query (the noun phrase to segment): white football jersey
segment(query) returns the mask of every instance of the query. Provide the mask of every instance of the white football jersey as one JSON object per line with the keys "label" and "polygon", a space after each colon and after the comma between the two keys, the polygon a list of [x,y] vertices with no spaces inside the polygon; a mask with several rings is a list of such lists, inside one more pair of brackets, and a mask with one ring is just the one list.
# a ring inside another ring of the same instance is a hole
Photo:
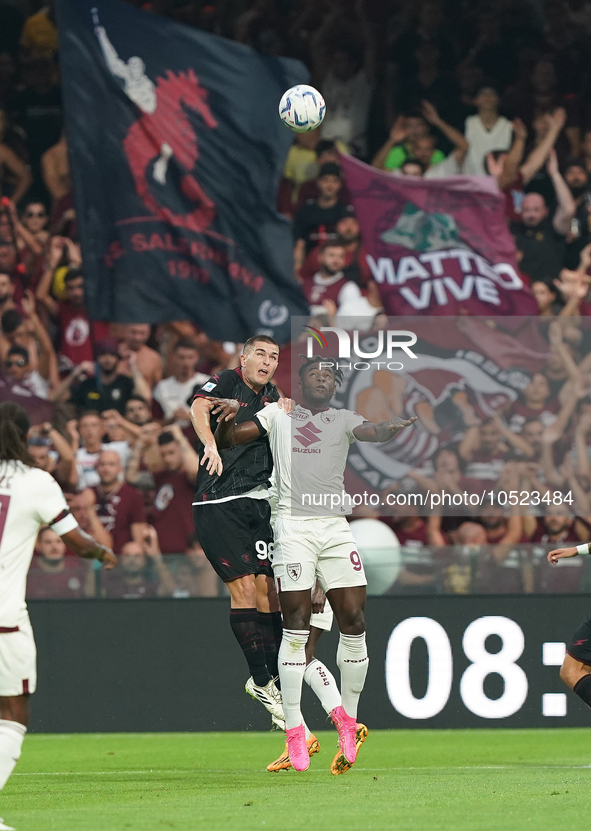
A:
{"label": "white football jersey", "polygon": [[254,418],[267,433],[274,461],[274,475],[278,498],[277,517],[304,518],[324,516],[343,516],[351,513],[352,505],[350,498],[344,491],[344,473],[350,444],[356,440],[352,430],[365,422],[364,417],[352,411],[330,408],[314,413],[298,404],[288,415],[274,402],[258,412]]}
{"label": "white football jersey", "polygon": [[49,473],[14,461],[1,461],[0,466],[0,629],[16,627],[26,610],[25,596],[27,574],[31,561],[36,540],[40,527],[50,525],[59,536],[76,528],[78,523],[71,514],[60,487]]}

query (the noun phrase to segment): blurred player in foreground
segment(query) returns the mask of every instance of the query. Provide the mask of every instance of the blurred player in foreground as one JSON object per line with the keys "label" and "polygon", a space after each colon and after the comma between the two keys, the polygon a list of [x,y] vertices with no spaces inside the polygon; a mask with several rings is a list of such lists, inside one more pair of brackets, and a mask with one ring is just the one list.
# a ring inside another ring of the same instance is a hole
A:
{"label": "blurred player in foreground", "polygon": [[318,576],[338,623],[340,634],[337,661],[341,674],[342,704],[333,708],[330,714],[338,733],[341,751],[350,765],[355,762],[358,701],[364,684],[368,666],[364,615],[366,580],[354,538],[345,517],[351,511],[352,503],[349,497],[344,498],[344,472],[350,443],[354,441],[386,442],[417,419],[403,420],[397,417],[380,424],[373,424],[352,411],[330,408],[329,404],[343,376],[334,359],[314,356],[301,365],[299,373],[303,406],[296,406],[289,414],[273,403],[257,413],[252,421],[235,424],[236,402],[222,402],[230,411],[223,415],[215,434],[218,447],[231,447],[268,436],[274,461],[278,500],[273,559],[273,567],[283,618],[284,630],[279,655],[279,668],[289,754],[293,769],[303,771],[309,767],[309,758],[300,706],[302,683],[306,668],[306,645],[310,634],[311,592]]}
{"label": "blurred player in foreground", "polygon": [[[573,636],[560,670],[560,677],[582,700],[586,704],[591,708],[591,613],[581,624]],[[575,557],[581,554],[590,554],[590,543],[584,543],[576,546],[559,548],[552,551],[548,554],[548,561],[556,566],[560,559]]]}
{"label": "blurred player in foreground", "polygon": [[[99,560],[109,569],[117,563],[113,553],[84,532],[72,515],[58,484],[50,474],[38,468],[34,459],[27,450],[27,436],[30,426],[25,410],[13,402],[3,402],[0,406],[0,727],[0,791],[4,786],[19,759],[29,717],[29,697],[36,688],[36,647],[25,601],[26,579],[38,533],[41,527],[48,526],[64,540],[70,550],[82,557]],[[0,831],[12,831],[11,827],[0,821]]]}

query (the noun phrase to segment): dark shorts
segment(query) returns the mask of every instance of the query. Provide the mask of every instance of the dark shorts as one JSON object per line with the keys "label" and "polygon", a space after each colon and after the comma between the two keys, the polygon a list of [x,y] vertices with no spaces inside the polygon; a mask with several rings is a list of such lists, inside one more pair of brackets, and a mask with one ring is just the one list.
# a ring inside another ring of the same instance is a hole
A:
{"label": "dark shorts", "polygon": [[587,665],[591,665],[591,613],[583,622],[572,637],[570,644],[567,644],[567,653],[577,660]]}
{"label": "dark shorts", "polygon": [[274,576],[269,558],[269,545],[272,551],[273,534],[270,522],[270,507],[267,499],[257,499],[243,497],[224,502],[193,506],[193,517],[198,538],[207,558],[218,575],[225,583],[249,574]]}

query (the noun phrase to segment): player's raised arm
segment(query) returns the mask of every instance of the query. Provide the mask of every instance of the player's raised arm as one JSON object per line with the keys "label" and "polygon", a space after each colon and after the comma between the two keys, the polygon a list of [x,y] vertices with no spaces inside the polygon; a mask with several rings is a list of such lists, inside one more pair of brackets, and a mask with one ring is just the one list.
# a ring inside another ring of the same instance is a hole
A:
{"label": "player's raised arm", "polygon": [[223,470],[223,464],[218,452],[216,441],[210,427],[210,414],[214,404],[214,399],[200,396],[195,398],[190,408],[190,418],[196,433],[204,448],[200,464],[207,465],[207,472],[211,474],[216,473],[219,477]]}
{"label": "player's raised arm", "polygon": [[416,416],[406,420],[396,416],[390,420],[378,423],[366,422],[354,428],[353,433],[357,440],[367,442],[378,442],[382,443],[387,441],[396,435],[402,429],[411,425],[418,420]]}
{"label": "player's raised arm", "polygon": [[236,425],[235,418],[240,406],[238,401],[231,399],[213,399],[212,415],[217,415],[218,426],[215,435],[215,441],[220,449],[248,443],[257,439],[267,431],[255,421],[249,421]]}
{"label": "player's raised arm", "polygon": [[116,565],[117,559],[111,549],[99,543],[91,536],[77,526],[76,528],[60,535],[63,540],[69,549],[79,556],[86,559],[96,559],[105,565],[105,569],[111,569]]}
{"label": "player's raised arm", "polygon": [[551,551],[548,555],[548,561],[553,564],[556,565],[559,559],[575,557],[579,554],[589,554],[590,552],[588,542],[577,546],[560,548]]}

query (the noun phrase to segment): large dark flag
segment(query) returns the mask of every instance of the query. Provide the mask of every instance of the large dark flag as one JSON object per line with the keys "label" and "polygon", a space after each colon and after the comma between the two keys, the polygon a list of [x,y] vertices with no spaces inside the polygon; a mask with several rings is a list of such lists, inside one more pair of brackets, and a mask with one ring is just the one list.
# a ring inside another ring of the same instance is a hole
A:
{"label": "large dark flag", "polygon": [[191,318],[216,339],[241,341],[256,332],[272,334],[280,341],[289,340],[289,315],[308,313],[293,274],[290,224],[275,211],[275,196],[281,170],[292,136],[278,118],[277,106],[284,89],[306,80],[306,69],[294,60],[264,58],[249,48],[112,0],[58,0],[58,18],[68,143],[91,317],[98,320],[155,322]]}
{"label": "large dark flag", "polygon": [[371,270],[380,290],[386,313],[390,315],[452,315],[461,314],[484,315],[537,315],[537,304],[518,273],[515,249],[504,215],[504,197],[499,193],[495,183],[484,178],[459,176],[445,179],[426,179],[395,175],[374,169],[349,157],[342,158],[347,183],[358,216]]}

